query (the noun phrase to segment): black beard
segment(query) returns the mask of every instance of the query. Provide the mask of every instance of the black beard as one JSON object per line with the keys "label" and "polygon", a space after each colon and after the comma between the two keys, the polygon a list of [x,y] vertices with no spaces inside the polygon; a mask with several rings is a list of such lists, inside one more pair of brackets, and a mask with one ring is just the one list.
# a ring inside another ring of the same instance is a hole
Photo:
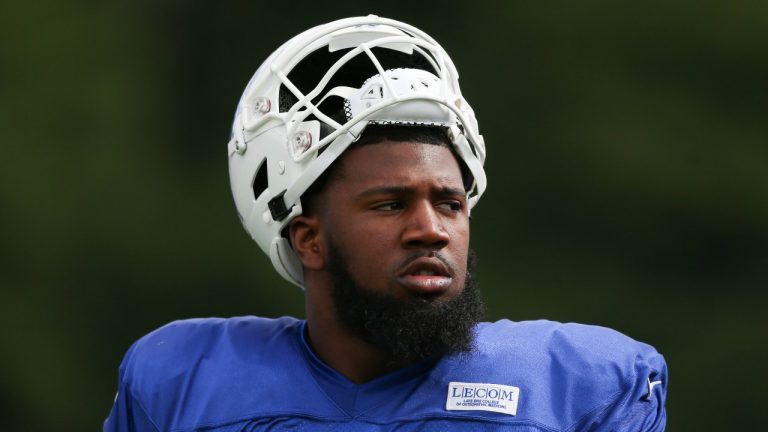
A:
{"label": "black beard", "polygon": [[373,292],[357,284],[344,265],[344,261],[335,245],[329,245],[329,270],[333,284],[332,294],[336,310],[336,316],[351,334],[387,353],[394,364],[407,364],[441,356],[468,352],[472,349],[474,338],[474,328],[484,315],[484,305],[472,274],[476,264],[476,255],[469,249],[465,286],[460,294],[448,300],[416,296],[399,299]]}

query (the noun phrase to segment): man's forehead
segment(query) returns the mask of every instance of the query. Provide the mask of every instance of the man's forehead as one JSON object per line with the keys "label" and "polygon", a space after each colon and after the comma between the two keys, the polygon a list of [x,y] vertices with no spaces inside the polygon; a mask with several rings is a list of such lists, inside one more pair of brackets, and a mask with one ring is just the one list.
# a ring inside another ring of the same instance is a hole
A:
{"label": "man's forehead", "polygon": [[441,184],[463,187],[462,176],[458,161],[450,148],[444,145],[430,144],[408,141],[385,141],[351,148],[340,158],[337,177],[345,183],[392,183],[418,181],[430,181]]}

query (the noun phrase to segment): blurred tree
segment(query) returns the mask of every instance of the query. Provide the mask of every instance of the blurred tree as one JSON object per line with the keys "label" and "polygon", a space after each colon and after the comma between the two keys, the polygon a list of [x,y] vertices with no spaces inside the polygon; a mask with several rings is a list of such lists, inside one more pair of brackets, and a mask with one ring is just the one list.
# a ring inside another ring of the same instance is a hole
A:
{"label": "blurred tree", "polygon": [[60,2],[40,0],[0,4],[0,319],[5,330],[0,337],[0,416],[3,430],[68,431],[98,428],[110,405],[120,358],[132,341],[167,321],[194,316],[303,314],[302,293],[281,280],[239,226],[229,194],[225,149],[231,117],[243,86],[260,62],[285,39],[312,25],[340,17],[374,12],[418,25],[443,42],[461,71],[465,95],[475,108],[489,148],[490,189],[474,213],[473,243],[480,256],[479,278],[489,305],[490,318],[570,320],[607,325],[655,345],[668,359],[671,373],[669,430],[746,430],[759,428],[761,407],[768,401],[758,386],[766,380],[768,320],[762,312],[768,284],[768,124],[767,5],[763,2],[647,2],[642,5],[599,2],[519,2],[504,4],[484,0],[450,6],[437,2],[337,2],[319,7],[316,2],[275,3],[253,2]]}

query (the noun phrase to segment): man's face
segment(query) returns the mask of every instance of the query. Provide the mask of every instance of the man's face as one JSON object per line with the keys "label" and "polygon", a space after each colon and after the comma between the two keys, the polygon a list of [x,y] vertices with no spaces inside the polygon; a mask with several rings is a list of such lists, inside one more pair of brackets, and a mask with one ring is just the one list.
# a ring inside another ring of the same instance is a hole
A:
{"label": "man's face", "polygon": [[326,239],[336,245],[347,269],[357,283],[374,292],[399,299],[414,297],[447,299],[457,295],[464,285],[469,241],[469,223],[466,196],[458,163],[448,148],[442,146],[407,142],[396,143],[386,141],[351,149],[340,161],[336,175],[330,180],[325,193],[321,221]]}
{"label": "man's face", "polygon": [[385,142],[350,149],[340,161],[336,173],[325,188],[320,214],[321,228],[327,248],[328,269],[334,285],[333,295],[338,318],[354,334],[388,351],[400,360],[411,361],[456,351],[466,351],[471,343],[471,328],[482,315],[482,305],[474,285],[466,290],[469,237],[468,208],[459,165],[449,149],[442,146],[409,142]]}

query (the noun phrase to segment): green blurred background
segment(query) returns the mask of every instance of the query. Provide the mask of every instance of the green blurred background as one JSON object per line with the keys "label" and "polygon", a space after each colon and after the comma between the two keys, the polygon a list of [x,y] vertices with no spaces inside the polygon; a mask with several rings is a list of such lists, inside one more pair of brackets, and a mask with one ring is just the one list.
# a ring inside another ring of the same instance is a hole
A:
{"label": "green blurred background", "polygon": [[225,146],[235,105],[252,72],[275,47],[303,29],[335,18],[372,13],[400,19],[427,30],[447,48],[461,71],[464,94],[474,107],[487,143],[490,187],[473,216],[473,243],[480,257],[479,276],[491,319],[550,319],[607,325],[658,347],[670,365],[669,431],[759,430],[767,402],[768,322],[765,311],[768,269],[768,2],[758,1],[705,3],[691,0],[634,2],[584,1],[472,2],[357,1],[313,2],[115,1],[110,2],[35,0],[0,4],[0,419],[1,431],[99,431],[116,389],[117,366],[132,340],[173,319],[200,316],[303,314],[302,293],[279,278],[239,225],[229,190]]}

